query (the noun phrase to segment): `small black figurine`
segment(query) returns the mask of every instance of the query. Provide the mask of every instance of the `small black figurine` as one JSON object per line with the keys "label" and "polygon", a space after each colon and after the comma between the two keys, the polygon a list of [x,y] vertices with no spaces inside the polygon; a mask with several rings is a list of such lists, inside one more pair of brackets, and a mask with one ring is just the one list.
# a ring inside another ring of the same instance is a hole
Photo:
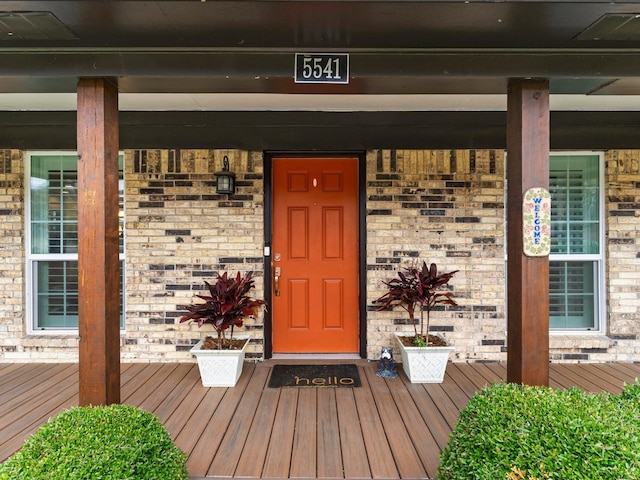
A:
{"label": "small black figurine", "polygon": [[380,377],[395,378],[397,377],[396,363],[393,357],[393,351],[392,347],[388,346],[382,346],[381,357],[379,361],[379,368],[375,374]]}

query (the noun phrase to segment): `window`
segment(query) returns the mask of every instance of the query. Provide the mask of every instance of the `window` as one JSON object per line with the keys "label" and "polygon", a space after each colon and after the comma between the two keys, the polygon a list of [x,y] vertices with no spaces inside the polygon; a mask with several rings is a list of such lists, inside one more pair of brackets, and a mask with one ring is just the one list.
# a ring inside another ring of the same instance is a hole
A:
{"label": "window", "polygon": [[[27,267],[29,288],[28,315],[31,331],[53,330],[57,332],[66,330],[75,331],[78,326],[78,228],[77,155],[69,153],[44,153],[29,155],[27,174],[29,181],[27,205]],[[120,259],[122,276],[124,272],[123,237],[123,184],[122,176],[119,184],[120,196]],[[121,275],[121,292],[123,292],[124,281]],[[123,328],[123,317],[121,313],[121,328]],[[120,166],[122,172],[122,158],[120,158]]]}
{"label": "window", "polygon": [[551,218],[552,230],[550,264],[550,329],[555,330],[602,330],[601,314],[603,275],[603,244],[601,184],[601,156],[596,154],[551,155],[549,169],[552,212]]}

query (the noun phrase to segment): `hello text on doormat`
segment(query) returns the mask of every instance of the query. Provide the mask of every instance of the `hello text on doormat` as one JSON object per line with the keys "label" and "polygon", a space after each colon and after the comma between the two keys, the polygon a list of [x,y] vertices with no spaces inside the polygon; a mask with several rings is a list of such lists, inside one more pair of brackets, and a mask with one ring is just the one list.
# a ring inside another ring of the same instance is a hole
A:
{"label": "hello text on doormat", "polygon": [[290,365],[274,365],[268,387],[272,388],[287,387],[298,387],[302,388],[313,387],[361,387],[361,382],[356,364]]}

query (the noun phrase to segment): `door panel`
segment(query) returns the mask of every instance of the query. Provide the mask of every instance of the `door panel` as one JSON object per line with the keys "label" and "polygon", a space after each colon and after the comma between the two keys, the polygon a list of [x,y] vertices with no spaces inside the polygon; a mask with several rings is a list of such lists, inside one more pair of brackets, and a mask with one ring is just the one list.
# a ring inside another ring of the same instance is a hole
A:
{"label": "door panel", "polygon": [[280,274],[274,280],[274,295],[272,300],[273,336],[273,352],[278,353],[317,353],[358,352],[359,319],[358,304],[358,158],[273,158],[273,271]]}

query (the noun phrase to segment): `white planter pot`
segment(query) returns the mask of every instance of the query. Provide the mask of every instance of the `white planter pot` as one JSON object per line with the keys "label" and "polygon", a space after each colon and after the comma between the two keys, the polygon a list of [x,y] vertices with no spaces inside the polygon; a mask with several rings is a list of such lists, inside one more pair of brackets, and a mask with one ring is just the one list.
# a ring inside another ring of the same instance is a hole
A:
{"label": "white planter pot", "polygon": [[190,351],[197,359],[203,387],[231,387],[235,386],[242,372],[246,349],[249,343],[249,337],[245,336],[236,336],[235,339],[246,339],[245,343],[242,349],[238,350],[202,350],[201,347],[205,340],[204,338],[193,347]]}
{"label": "white planter pot", "polygon": [[396,339],[401,351],[403,369],[409,379],[413,383],[442,383],[447,365],[450,352],[454,351],[454,346],[405,347],[396,334]]}

